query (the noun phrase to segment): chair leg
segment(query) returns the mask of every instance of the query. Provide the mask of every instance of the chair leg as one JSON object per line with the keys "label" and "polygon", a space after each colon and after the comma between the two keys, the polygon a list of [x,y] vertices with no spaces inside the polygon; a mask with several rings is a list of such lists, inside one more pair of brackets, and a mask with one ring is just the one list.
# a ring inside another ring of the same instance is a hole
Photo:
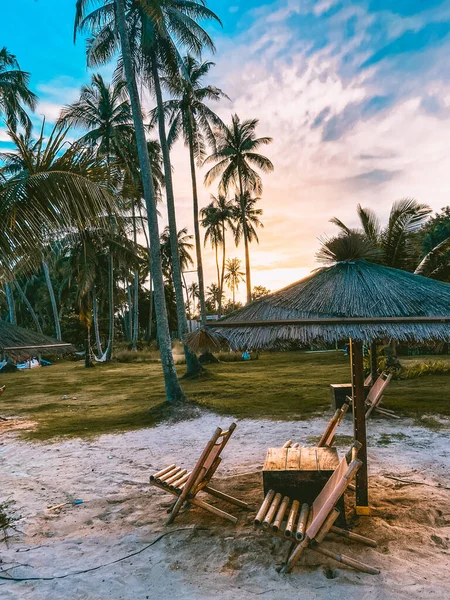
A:
{"label": "chair leg", "polygon": [[[183,497],[183,495],[180,495],[176,500],[171,509],[170,515],[166,521],[166,525],[170,525],[174,520],[180,511],[186,500],[186,497]],[[166,490],[170,493],[172,492],[168,490]]]}
{"label": "chair leg", "polygon": [[213,506],[197,498],[190,498],[190,502],[195,505],[208,511],[217,516],[219,516],[230,521],[234,524],[237,524],[238,519],[232,515]]}
{"label": "chair leg", "polygon": [[331,558],[356,570],[370,574],[378,575],[381,572],[379,570],[359,561],[346,556],[341,554],[335,553],[327,549],[319,547],[314,548],[310,548],[315,552]]}
{"label": "chair leg", "polygon": [[205,486],[202,491],[209,493],[211,495],[235,505],[242,508],[248,509],[249,505],[246,503],[229,495],[208,486]]}
{"label": "chair leg", "polygon": [[285,560],[283,561],[283,565],[287,563],[291,554],[296,546],[298,544],[294,541],[289,544],[289,546],[288,550],[286,554]]}
{"label": "chair leg", "polygon": [[290,572],[293,568],[306,548],[307,548],[311,540],[306,536],[303,541],[299,544],[297,546],[284,565],[281,570],[281,573],[285,574]]}
{"label": "chair leg", "polygon": [[333,525],[328,533],[333,533],[357,542],[359,542],[368,546],[376,548],[377,546],[377,542],[365,536],[334,526]]}

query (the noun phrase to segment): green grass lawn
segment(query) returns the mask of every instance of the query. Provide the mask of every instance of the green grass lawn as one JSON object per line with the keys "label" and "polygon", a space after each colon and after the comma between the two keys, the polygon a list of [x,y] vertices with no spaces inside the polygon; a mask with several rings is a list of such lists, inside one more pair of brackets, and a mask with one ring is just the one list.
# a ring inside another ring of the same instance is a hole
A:
{"label": "green grass lawn", "polygon": [[[59,436],[86,436],[136,429],[154,425],[148,410],[165,400],[161,368],[158,363],[114,363],[99,365],[92,369],[85,369],[82,362],[61,362],[50,367],[0,376],[0,385],[7,384],[7,390],[0,400],[0,415],[25,417],[39,422],[35,431],[22,433],[29,438],[46,440]],[[307,417],[326,410],[331,413],[328,383],[344,383],[350,380],[348,359],[341,353],[316,353],[288,352],[284,353],[263,353],[258,360],[246,362],[226,362],[208,367],[208,375],[198,380],[186,380],[181,383],[189,398],[219,413],[244,418],[293,419]],[[450,375],[431,375],[410,380],[391,382],[384,400],[385,407],[394,409],[400,414],[419,417],[426,413],[450,416]],[[182,364],[177,367],[180,377],[186,369]]]}

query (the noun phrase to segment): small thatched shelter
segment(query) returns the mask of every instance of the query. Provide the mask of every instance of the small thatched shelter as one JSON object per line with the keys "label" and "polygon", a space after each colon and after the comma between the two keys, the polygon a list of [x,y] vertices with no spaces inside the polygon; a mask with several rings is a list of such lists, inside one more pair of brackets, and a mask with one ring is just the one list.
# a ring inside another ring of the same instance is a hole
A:
{"label": "small thatched shelter", "polygon": [[302,280],[252,303],[215,323],[213,328],[228,340],[234,349],[281,349],[294,346],[324,345],[350,339],[353,395],[353,410],[355,438],[363,444],[359,456],[364,462],[357,476],[357,509],[360,515],[368,512],[367,456],[362,342],[373,343],[395,340],[406,344],[450,341],[450,285],[406,272],[378,265],[361,260],[336,263],[334,266],[321,268]]}
{"label": "small thatched shelter", "polygon": [[75,348],[70,344],[56,340],[48,336],[13,325],[4,321],[0,321],[0,358],[6,356],[11,357],[22,358],[31,357],[43,352],[60,353],[67,353],[74,352]]}

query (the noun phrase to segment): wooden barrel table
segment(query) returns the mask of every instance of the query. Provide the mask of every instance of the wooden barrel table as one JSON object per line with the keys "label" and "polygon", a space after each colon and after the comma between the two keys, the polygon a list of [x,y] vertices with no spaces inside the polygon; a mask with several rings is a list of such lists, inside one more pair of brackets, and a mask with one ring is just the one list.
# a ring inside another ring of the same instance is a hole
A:
{"label": "wooden barrel table", "polygon": [[[263,476],[264,496],[272,489],[292,499],[311,505],[339,464],[339,458],[336,448],[308,447],[299,447],[295,448],[268,448],[263,470]],[[342,512],[339,519],[342,524],[345,516],[343,497],[336,507]]]}

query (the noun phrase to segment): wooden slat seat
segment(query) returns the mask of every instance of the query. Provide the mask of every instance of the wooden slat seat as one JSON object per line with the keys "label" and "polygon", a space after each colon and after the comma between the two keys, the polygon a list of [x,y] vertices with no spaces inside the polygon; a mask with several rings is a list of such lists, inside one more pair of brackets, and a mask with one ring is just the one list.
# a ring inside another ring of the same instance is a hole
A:
{"label": "wooden slat seat", "polygon": [[321,544],[327,535],[334,534],[376,548],[376,542],[364,536],[336,527],[334,524],[339,515],[336,505],[355,475],[362,463],[357,457],[357,445],[354,446],[350,464],[343,458],[323,489],[311,504],[303,503],[283,495],[275,490],[269,490],[254,520],[255,527],[289,540],[291,544],[286,562],[281,569],[284,574],[291,571],[305,549],[309,549],[338,561],[357,570],[372,574],[378,574],[379,570],[358,560],[333,552],[326,548],[322,548]]}
{"label": "wooden slat seat", "polygon": [[246,503],[214,488],[209,485],[211,479],[215,473],[222,460],[220,455],[236,427],[234,423],[226,431],[217,428],[213,436],[206,446],[194,468],[190,471],[176,464],[171,464],[150,476],[150,484],[178,497],[170,511],[170,516],[166,524],[172,523],[183,505],[187,503],[198,506],[216,515],[235,523],[238,521],[236,517],[196,497],[198,493],[202,491],[236,506],[243,508],[249,508]]}
{"label": "wooden slat seat", "polygon": [[[339,425],[343,419],[348,409],[349,409],[351,400],[348,399],[340,408],[336,409],[335,413],[326,428],[317,445],[319,447],[332,447],[335,437],[336,431]],[[294,443],[293,440],[288,440],[283,446],[283,448],[295,448],[300,446],[300,443]]]}

